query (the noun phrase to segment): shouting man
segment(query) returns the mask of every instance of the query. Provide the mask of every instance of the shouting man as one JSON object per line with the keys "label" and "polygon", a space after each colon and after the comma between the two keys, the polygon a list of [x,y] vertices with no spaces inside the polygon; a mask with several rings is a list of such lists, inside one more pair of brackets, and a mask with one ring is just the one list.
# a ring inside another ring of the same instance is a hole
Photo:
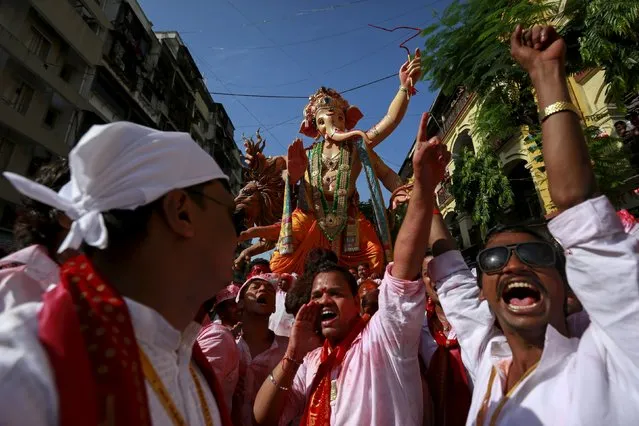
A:
{"label": "shouting man", "polygon": [[[423,251],[427,243],[433,210],[433,195],[435,187],[441,180],[450,155],[437,139],[425,141],[428,114],[424,114],[421,121],[413,162],[415,173],[415,188],[408,210],[397,239],[394,264],[389,265],[379,290],[379,309],[372,317],[360,314],[360,302],[357,296],[357,282],[348,270],[331,263],[323,264],[315,274],[312,284],[310,301],[301,308],[296,317],[286,354],[264,382],[255,400],[254,413],[257,424],[285,424],[301,416],[302,425],[398,425],[409,426],[422,424],[422,391],[417,357],[425,294],[419,275]],[[314,345],[318,317],[325,343],[318,349]]]}
{"label": "shouting man", "polygon": [[[531,76],[539,102],[543,135],[543,151],[552,199],[561,213],[549,223],[549,230],[565,251],[566,264],[552,241],[526,227],[502,227],[488,235],[484,248],[477,256],[478,276],[476,282],[458,251],[438,250],[438,240],[449,240],[443,225],[430,233],[435,257],[430,266],[431,278],[437,282],[439,298],[448,319],[457,333],[464,363],[474,382],[474,390],[467,425],[632,425],[639,419],[639,252],[639,240],[626,234],[613,207],[605,197],[594,198],[595,181],[577,109],[571,102],[565,74],[565,44],[552,27],[538,27],[524,31],[518,26],[511,39],[512,55]],[[581,338],[570,338],[566,322],[568,283],[590,317],[591,323]]]}

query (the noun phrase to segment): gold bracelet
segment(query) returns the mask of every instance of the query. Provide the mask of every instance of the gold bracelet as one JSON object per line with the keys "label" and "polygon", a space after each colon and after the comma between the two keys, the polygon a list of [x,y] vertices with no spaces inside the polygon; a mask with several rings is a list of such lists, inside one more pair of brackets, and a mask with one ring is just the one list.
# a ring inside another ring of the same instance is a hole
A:
{"label": "gold bracelet", "polygon": [[540,122],[544,122],[550,116],[560,112],[566,111],[570,111],[574,113],[580,117],[581,113],[577,107],[573,103],[569,102],[562,101],[558,101],[546,107],[540,115]]}

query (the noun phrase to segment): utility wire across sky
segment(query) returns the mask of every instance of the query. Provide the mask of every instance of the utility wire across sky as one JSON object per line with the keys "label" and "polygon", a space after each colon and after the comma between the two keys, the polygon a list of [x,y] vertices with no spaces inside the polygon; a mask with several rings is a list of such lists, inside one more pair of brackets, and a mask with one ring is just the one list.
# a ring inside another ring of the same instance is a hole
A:
{"label": "utility wire across sky", "polygon": [[[308,96],[279,95],[250,94],[242,93],[221,92],[213,91],[208,92],[213,95],[231,96],[244,97],[261,98],[284,99],[308,99]],[[339,93],[347,93],[394,77],[398,77],[396,72],[381,78],[341,91]]]}

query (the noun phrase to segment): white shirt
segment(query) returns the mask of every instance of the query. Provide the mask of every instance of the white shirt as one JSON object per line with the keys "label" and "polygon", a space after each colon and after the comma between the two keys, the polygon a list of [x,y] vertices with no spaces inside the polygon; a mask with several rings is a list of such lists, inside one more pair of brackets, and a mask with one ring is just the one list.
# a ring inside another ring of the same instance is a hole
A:
{"label": "white shirt", "polygon": [[289,337],[294,321],[294,316],[286,312],[285,303],[286,295],[287,293],[278,288],[276,294],[276,311],[269,317],[269,329],[279,336]]}
{"label": "white shirt", "polygon": [[48,257],[45,249],[38,245],[32,245],[0,259],[0,313],[6,310],[24,303],[41,301],[43,293],[51,286],[59,281],[59,265]]}
{"label": "white shirt", "polygon": [[[379,290],[379,309],[353,342],[341,365],[331,373],[336,395],[331,402],[331,425],[348,426],[410,426],[421,425],[423,421],[423,404],[421,376],[417,356],[424,310],[425,290],[422,280],[406,281],[392,277],[392,263],[387,269]],[[308,353],[296,374],[280,424],[284,424],[303,415],[305,405],[310,395],[310,387],[319,367],[322,347]]]}
{"label": "white shirt", "polygon": [[[58,426],[58,404],[57,389],[47,355],[38,338],[37,316],[42,303],[26,303],[0,315],[0,425],[5,426],[19,425],[40,426]],[[189,370],[193,345],[200,327],[197,323],[191,323],[183,333],[176,330],[155,310],[125,298],[130,314],[138,345],[144,350],[169,393],[174,403],[189,425],[205,425],[196,387]],[[155,426],[173,426],[173,421],[164,408],[152,387],[147,382],[146,387],[152,421]],[[196,369],[214,424],[221,425],[219,409],[203,375]]]}
{"label": "white shirt", "polygon": [[[544,350],[537,368],[514,389],[497,419],[497,425],[611,425],[639,425],[639,240],[625,233],[613,207],[604,196],[583,203],[564,212],[549,223],[549,229],[566,251],[566,270],[569,284],[589,315],[591,323],[581,338],[566,338],[551,326],[547,327]],[[509,364],[512,353],[504,335],[493,326],[495,319],[486,302],[480,302],[476,282],[458,251],[452,251],[435,258],[431,263],[432,278],[436,281],[440,300],[449,321],[455,327],[462,350],[463,361],[475,384],[467,425],[474,425],[488,386],[489,377],[494,366]],[[487,425],[504,393],[500,376],[494,382],[485,419]]]}

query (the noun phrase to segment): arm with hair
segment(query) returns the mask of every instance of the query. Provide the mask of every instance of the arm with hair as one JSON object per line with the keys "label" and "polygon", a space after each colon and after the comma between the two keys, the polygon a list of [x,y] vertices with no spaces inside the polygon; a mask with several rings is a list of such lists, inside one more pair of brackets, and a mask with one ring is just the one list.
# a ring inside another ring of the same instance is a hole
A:
{"label": "arm with hair", "polygon": [[[591,325],[582,338],[581,348],[587,348],[590,342],[594,343],[605,362],[609,365],[608,374],[619,373],[611,378],[611,382],[625,381],[634,374],[639,377],[639,265],[639,241],[626,233],[611,203],[604,197],[592,199],[595,183],[586,143],[577,115],[569,111],[562,111],[547,117],[542,125],[544,143],[543,152],[549,179],[551,197],[562,213],[550,222],[549,229],[566,251],[566,274],[570,285],[591,319]],[[531,35],[522,42],[522,30],[519,26],[511,38],[512,54],[529,73],[538,94],[540,111],[558,101],[570,102],[565,71],[565,44],[552,27],[536,27],[528,31]]]}
{"label": "arm with hair", "polygon": [[379,310],[371,320],[370,333],[379,333],[386,349],[397,355],[416,354],[424,315],[425,288],[419,276],[424,252],[428,244],[434,205],[433,197],[434,189],[443,177],[445,167],[450,158],[450,154],[437,138],[426,141],[426,126],[429,114],[423,114],[417,137],[417,145],[413,159],[415,184],[407,212],[398,234],[395,245],[394,262],[387,270],[379,290]]}
{"label": "arm with hair", "polygon": [[434,258],[429,265],[430,277],[436,284],[439,299],[446,316],[456,333],[462,350],[462,360],[473,380],[476,378],[476,372],[487,344],[494,332],[495,319],[486,302],[480,300],[480,290],[477,285],[477,281],[466,264],[461,254],[456,248],[455,241],[449,231],[441,215],[434,215],[432,223],[429,245],[432,249]]}

